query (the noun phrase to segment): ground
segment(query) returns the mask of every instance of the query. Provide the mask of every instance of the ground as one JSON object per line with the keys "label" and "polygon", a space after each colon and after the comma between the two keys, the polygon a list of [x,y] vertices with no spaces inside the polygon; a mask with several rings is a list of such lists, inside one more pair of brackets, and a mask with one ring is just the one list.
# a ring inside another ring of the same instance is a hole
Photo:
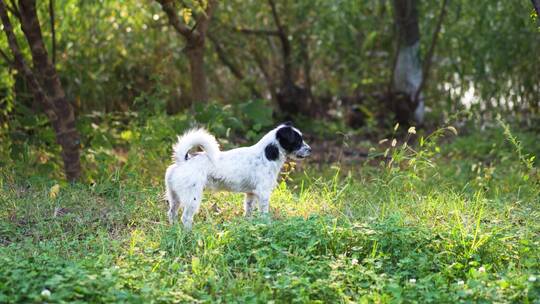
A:
{"label": "ground", "polygon": [[285,174],[271,199],[271,218],[245,219],[242,215],[242,195],[226,193],[207,194],[192,232],[167,224],[162,181],[163,170],[169,164],[168,155],[158,152],[160,157],[146,161],[139,156],[152,157],[152,151],[141,152],[132,147],[126,158],[139,155],[138,161],[104,171],[110,174],[96,175],[92,184],[67,185],[50,179],[23,179],[14,169],[2,171],[0,223],[0,303],[43,302],[104,302],[119,303],[224,302],[228,303],[307,302],[413,303],[502,302],[540,303],[540,185],[533,157],[540,149],[535,133],[512,133],[499,126],[482,132],[461,132],[456,136],[453,129],[443,129],[431,137],[419,135],[413,148],[403,145],[404,136],[373,144],[366,159],[360,158],[332,165],[304,164]]}

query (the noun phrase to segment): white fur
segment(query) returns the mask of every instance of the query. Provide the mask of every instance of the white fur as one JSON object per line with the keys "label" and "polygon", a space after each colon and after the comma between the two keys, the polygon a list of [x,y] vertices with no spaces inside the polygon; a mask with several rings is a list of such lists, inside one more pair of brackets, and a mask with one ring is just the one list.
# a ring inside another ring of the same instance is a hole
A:
{"label": "white fur", "polygon": [[[204,188],[215,190],[225,190],[235,192],[242,192],[246,194],[244,204],[246,217],[251,215],[254,201],[258,201],[260,211],[264,214],[268,213],[270,196],[277,182],[278,175],[287,157],[286,151],[281,147],[276,139],[276,133],[279,127],[267,133],[259,142],[252,146],[239,148],[226,151],[220,151],[216,139],[203,129],[192,130],[180,137],[178,143],[174,145],[174,157],[175,163],[168,167],[165,177],[166,191],[166,197],[169,202],[168,216],[171,223],[176,222],[179,207],[183,207],[182,222],[187,229],[191,228],[194,216],[198,211],[201,201]],[[265,155],[265,148],[270,144],[275,144],[279,151],[279,157],[275,160],[268,160]],[[186,158],[186,154],[193,146],[201,146],[205,152]],[[303,141],[302,146],[303,156],[309,155],[311,149]],[[301,134],[298,130],[294,129],[297,133]]]}
{"label": "white fur", "polygon": [[204,129],[192,129],[183,135],[178,137],[178,141],[173,147],[173,158],[177,164],[185,161],[185,157],[188,152],[192,148],[196,146],[202,146],[203,149],[207,154],[212,161],[215,160],[219,152],[219,146],[214,136],[210,134]]}

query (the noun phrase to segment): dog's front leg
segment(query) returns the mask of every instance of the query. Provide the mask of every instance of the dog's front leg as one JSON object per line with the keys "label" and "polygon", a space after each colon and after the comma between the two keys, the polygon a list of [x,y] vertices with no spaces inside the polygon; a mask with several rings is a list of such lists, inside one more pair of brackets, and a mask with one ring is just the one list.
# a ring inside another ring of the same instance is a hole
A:
{"label": "dog's front leg", "polygon": [[267,215],[269,211],[269,202],[270,194],[264,193],[262,193],[257,195],[258,199],[259,207],[260,212],[264,215]]}
{"label": "dog's front leg", "polygon": [[252,193],[246,193],[245,196],[244,205],[245,215],[246,217],[250,217],[252,214],[254,201],[256,200],[256,196]]}

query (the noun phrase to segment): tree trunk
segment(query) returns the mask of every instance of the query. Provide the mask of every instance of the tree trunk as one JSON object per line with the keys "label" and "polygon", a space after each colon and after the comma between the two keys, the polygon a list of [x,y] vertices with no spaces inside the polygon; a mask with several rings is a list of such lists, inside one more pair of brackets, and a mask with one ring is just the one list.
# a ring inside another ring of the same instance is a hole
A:
{"label": "tree trunk", "polygon": [[407,99],[397,98],[395,109],[398,120],[410,120],[411,118],[417,123],[422,124],[424,120],[424,110],[425,112],[424,98],[421,93],[417,94],[422,82],[423,73],[420,57],[420,35],[418,23],[418,15],[417,0],[394,0],[395,22],[396,22],[398,37],[398,52],[393,74],[393,87],[395,95],[406,95]]}
{"label": "tree trunk", "polygon": [[16,66],[28,81],[34,97],[43,107],[55,131],[56,139],[61,148],[65,174],[69,181],[76,181],[81,176],[80,153],[80,137],[75,125],[75,116],[72,106],[67,100],[56,70],[49,58],[44,44],[35,5],[35,0],[20,0],[19,5],[21,26],[29,45],[34,66],[34,71],[30,70],[25,62],[13,32],[3,1],[0,0],[0,12],[5,32],[8,37],[9,43],[16,62]]}
{"label": "tree trunk", "polygon": [[299,114],[310,116],[312,110],[308,106],[309,95],[306,89],[298,86],[292,81],[285,80],[280,87],[276,95],[277,102],[280,109],[285,119],[290,120]]}
{"label": "tree trunk", "polygon": [[204,67],[204,39],[203,42],[198,42],[192,43],[188,40],[188,45],[186,48],[186,54],[188,58],[189,62],[191,78],[191,82],[192,104],[202,103],[206,103],[208,100],[207,82]]}
{"label": "tree trunk", "polygon": [[170,24],[175,30],[179,34],[185,38],[187,43],[185,51],[189,61],[191,78],[191,89],[192,105],[199,103],[206,103],[208,100],[208,94],[206,76],[204,66],[204,48],[206,35],[211,17],[218,2],[217,0],[207,0],[205,12],[201,13],[196,19],[196,25],[192,28],[181,22],[175,6],[175,1],[171,0],[155,0],[161,5],[162,9],[166,14]]}

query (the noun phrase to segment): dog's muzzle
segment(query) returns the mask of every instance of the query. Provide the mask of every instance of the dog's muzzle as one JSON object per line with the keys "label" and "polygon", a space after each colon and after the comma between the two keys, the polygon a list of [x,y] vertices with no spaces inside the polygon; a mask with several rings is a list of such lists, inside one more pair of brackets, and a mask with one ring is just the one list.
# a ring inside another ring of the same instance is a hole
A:
{"label": "dog's muzzle", "polygon": [[298,150],[296,151],[295,156],[297,158],[305,158],[311,155],[311,151],[312,151],[310,146],[305,143],[303,143],[302,147]]}

